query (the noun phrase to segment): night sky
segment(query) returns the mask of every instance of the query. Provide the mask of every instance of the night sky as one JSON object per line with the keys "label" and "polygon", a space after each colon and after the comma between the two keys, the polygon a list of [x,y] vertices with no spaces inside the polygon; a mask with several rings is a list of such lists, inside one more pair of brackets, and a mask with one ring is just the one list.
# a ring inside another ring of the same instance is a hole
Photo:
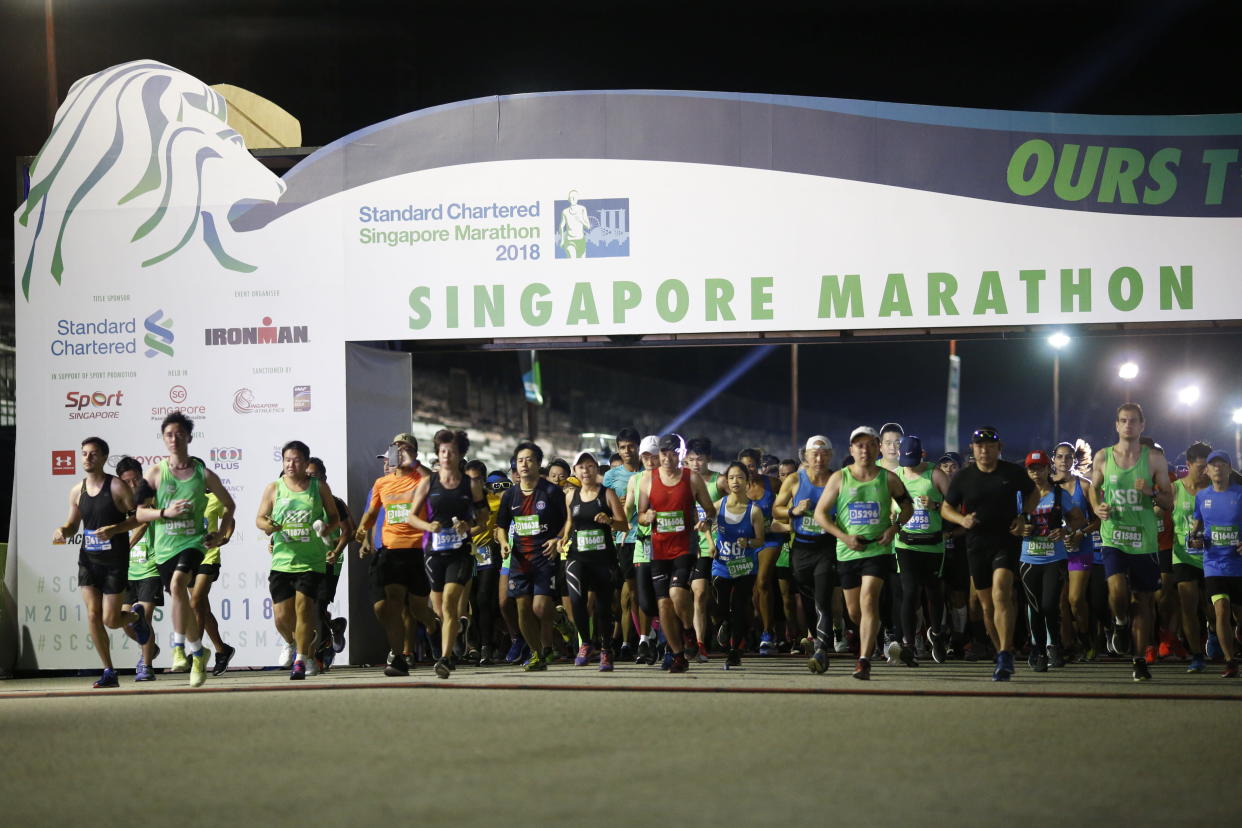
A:
{"label": "night sky", "polygon": [[[57,94],[79,77],[136,58],[160,59],[209,83],[234,83],[272,99],[301,119],[305,145],[315,147],[392,116],[438,104],[496,94],[575,89],[654,88],[762,92],[1002,109],[1118,114],[1242,112],[1242,85],[1237,82],[1238,33],[1242,31],[1242,4],[1235,2],[886,2],[816,2],[756,4],[574,3],[287,2],[283,0],[55,0]],[[1111,439],[1112,412],[1125,393],[1115,369],[1127,357],[1143,366],[1132,392],[1148,409],[1149,430],[1175,456],[1193,436],[1233,447],[1232,407],[1242,406],[1242,381],[1235,367],[1242,334],[1181,334],[1127,338],[1078,336],[1062,358],[1062,437],[1085,436],[1098,446]],[[801,390],[808,424],[818,408],[875,425],[892,418],[927,435],[929,448],[942,445],[947,341],[803,345]],[[1051,439],[1051,352],[1043,338],[968,340],[958,345],[963,359],[963,431],[982,421],[1000,426],[1011,446],[1034,446]],[[43,2],[4,0],[0,5],[0,42],[7,71],[0,88],[5,156],[35,154],[48,130]],[[593,357],[669,376],[722,372],[742,355],[740,348],[629,350]],[[744,395],[788,396],[788,349],[778,348],[733,390]],[[1174,405],[1174,388],[1193,379],[1201,384],[1205,399],[1191,415]],[[831,385],[840,365],[852,365],[850,388]],[[12,228],[5,222],[4,239],[12,261]],[[11,307],[13,283],[4,279],[5,305]]]}

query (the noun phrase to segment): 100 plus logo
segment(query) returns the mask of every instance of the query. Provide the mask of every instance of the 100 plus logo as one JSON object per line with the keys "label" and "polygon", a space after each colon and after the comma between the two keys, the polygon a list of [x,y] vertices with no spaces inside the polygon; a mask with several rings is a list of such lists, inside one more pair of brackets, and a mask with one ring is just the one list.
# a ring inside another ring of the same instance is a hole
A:
{"label": "100 plus logo", "polygon": [[213,470],[220,471],[235,470],[240,469],[243,456],[242,449],[234,447],[212,447],[209,456]]}
{"label": "100 plus logo", "polygon": [[101,419],[117,419],[120,413],[117,409],[122,407],[123,391],[119,390],[111,393],[101,392],[81,392],[73,391],[67,392],[64,408],[71,409],[67,417],[72,420]]}

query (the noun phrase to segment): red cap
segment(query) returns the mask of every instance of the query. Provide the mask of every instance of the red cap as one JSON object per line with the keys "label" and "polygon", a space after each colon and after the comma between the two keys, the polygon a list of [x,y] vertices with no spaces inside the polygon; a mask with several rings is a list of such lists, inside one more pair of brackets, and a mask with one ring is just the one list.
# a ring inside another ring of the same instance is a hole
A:
{"label": "red cap", "polygon": [[1046,452],[1039,450],[1031,451],[1026,457],[1025,464],[1027,468],[1038,465],[1050,465],[1050,458]]}

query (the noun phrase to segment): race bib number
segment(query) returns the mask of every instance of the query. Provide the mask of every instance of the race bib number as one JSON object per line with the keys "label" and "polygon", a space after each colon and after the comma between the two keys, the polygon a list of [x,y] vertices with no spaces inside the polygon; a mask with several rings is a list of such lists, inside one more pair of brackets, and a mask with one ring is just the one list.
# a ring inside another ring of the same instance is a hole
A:
{"label": "race bib number", "polygon": [[385,505],[385,523],[390,526],[405,523],[409,516],[412,504],[407,502],[405,503],[393,503]]}
{"label": "race bib number", "polygon": [[1026,553],[1031,556],[1036,557],[1054,556],[1056,551],[1054,543],[1046,538],[1038,537],[1032,537],[1027,539],[1027,546]]}
{"label": "race bib number", "polygon": [[685,513],[681,510],[669,512],[657,512],[656,519],[656,527],[655,531],[659,533],[676,533],[685,531]]}
{"label": "race bib number", "polygon": [[1239,542],[1239,526],[1228,525],[1226,526],[1212,526],[1210,529],[1210,544],[1215,547],[1236,547]]}
{"label": "race bib number", "polygon": [[477,565],[481,567],[490,566],[492,562],[491,555],[491,546],[479,546],[472,548],[472,554],[474,555]]}
{"label": "race bib number", "polygon": [[192,518],[187,517],[183,518],[165,518],[160,527],[160,531],[168,535],[181,536],[191,536],[197,534],[201,529]]}
{"label": "race bib number", "polygon": [[432,533],[431,542],[431,550],[437,552],[450,550],[459,548],[464,541],[464,537],[454,529],[447,529]]}
{"label": "race bib number", "polygon": [[706,512],[702,505],[697,503],[695,505],[697,518],[700,522],[706,520]]}
{"label": "race bib number", "polygon": [[814,518],[813,514],[803,514],[800,518],[797,530],[798,534],[809,536],[823,535],[825,531]]}
{"label": "race bib number", "polygon": [[914,510],[911,517],[904,527],[907,531],[926,531],[930,529],[930,519],[926,504],[927,499],[922,497],[915,497],[916,508],[921,500],[923,506]]}
{"label": "race bib number", "polygon": [[1098,529],[1091,533],[1091,542],[1094,547],[1098,549],[1098,548],[1103,546],[1102,535]]}
{"label": "race bib number", "polygon": [[1110,545],[1115,548],[1126,548],[1141,549],[1144,544],[1144,540],[1142,531],[1133,527],[1119,526],[1113,528]]}
{"label": "race bib number", "polygon": [[513,527],[516,535],[526,537],[538,535],[541,530],[540,519],[538,515],[518,515],[514,517]]}
{"label": "race bib number", "polygon": [[281,534],[285,542],[296,543],[305,543],[310,541],[311,535],[310,527],[304,524],[282,524]]}
{"label": "race bib number", "polygon": [[851,526],[863,526],[878,525],[880,521],[880,510],[878,502],[852,502],[848,504],[847,523]]}
{"label": "race bib number", "polygon": [[135,563],[142,564],[147,563],[148,551],[144,543],[130,547],[130,560]]}
{"label": "race bib number", "polygon": [[731,578],[745,577],[753,573],[755,568],[755,560],[744,554],[743,555],[726,560],[726,567]]}
{"label": "race bib number", "polygon": [[641,538],[635,545],[634,561],[636,564],[643,563],[650,563],[652,559],[652,547],[650,538]]}
{"label": "race bib number", "polygon": [[592,529],[579,529],[576,533],[576,543],[577,551],[582,552],[598,551],[606,549],[606,541],[603,529]]}
{"label": "race bib number", "polygon": [[97,530],[84,530],[84,549],[89,552],[99,552],[111,550],[111,540],[103,538],[97,534]]}

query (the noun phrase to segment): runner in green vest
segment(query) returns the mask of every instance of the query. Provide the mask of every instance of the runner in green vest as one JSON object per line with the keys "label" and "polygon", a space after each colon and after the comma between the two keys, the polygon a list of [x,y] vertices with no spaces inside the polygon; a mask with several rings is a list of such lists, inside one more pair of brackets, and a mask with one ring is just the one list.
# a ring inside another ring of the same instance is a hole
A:
{"label": "runner in green vest", "polygon": [[1173,484],[1174,504],[1172,516],[1174,529],[1173,571],[1182,613],[1182,629],[1191,657],[1187,672],[1203,672],[1206,668],[1203,625],[1198,614],[1203,601],[1202,590],[1204,575],[1203,548],[1189,549],[1186,542],[1193,517],[1196,494],[1211,484],[1205,473],[1208,456],[1213,449],[1205,442],[1195,442],[1186,451],[1187,474]]}
{"label": "runner in green vest", "polygon": [[626,518],[635,529],[635,541],[633,553],[635,576],[635,602],[638,608],[639,630],[639,642],[635,660],[636,664],[655,664],[655,637],[652,633],[651,619],[657,617],[658,609],[651,573],[651,539],[652,527],[639,524],[637,518],[637,508],[639,484],[658,466],[659,448],[659,437],[648,434],[639,443],[639,459],[643,469],[629,478],[623,508]]}
{"label": "runner in green vest", "polygon": [[[687,638],[687,658],[693,658],[699,663],[707,663],[709,659],[705,642],[710,626],[710,609],[712,601],[712,565],[716,540],[714,528],[699,534],[699,556],[691,576],[691,588],[693,596],[693,616],[695,636]],[[712,452],[712,441],[705,436],[687,441],[686,466],[702,478],[713,503],[717,503],[723,496],[722,477],[709,469]],[[701,505],[695,504],[700,520],[704,517]],[[690,654],[692,642],[694,646],[694,655]]]}
{"label": "runner in green vest", "polygon": [[262,496],[256,520],[257,527],[272,538],[269,590],[272,598],[274,623],[281,637],[295,641],[296,653],[290,675],[290,680],[303,680],[308,674],[315,675],[312,644],[318,621],[317,597],[326,571],[328,548],[320,535],[332,532],[339,524],[335,502],[327,482],[308,476],[306,469],[310,456],[309,447],[295,439],[282,448],[282,476],[266,486]]}
{"label": "runner in green vest", "polygon": [[[334,602],[343,565],[350,542],[356,529],[346,503],[334,494],[333,499],[336,506],[339,522],[336,528],[330,531],[325,527],[319,530],[327,548],[325,578],[316,600],[319,612],[320,648],[315,657],[324,670],[329,669],[336,654],[344,650],[347,619],[343,617],[331,618],[328,608]],[[326,483],[326,468],[322,459],[312,456],[307,463],[307,474]]]}
{"label": "runner in green vest", "polygon": [[[148,470],[145,478],[154,494],[154,504],[141,507],[137,512],[138,521],[155,524],[156,534],[153,552],[162,583],[171,597],[173,630],[173,671],[184,665],[188,654],[191,662],[190,687],[198,687],[204,683],[209,652],[201,643],[202,631],[197,622],[190,601],[189,586],[209,547],[219,547],[227,543],[234,529],[234,501],[215,473],[206,468],[201,459],[189,457],[188,448],[193,436],[193,422],[179,410],[165,416],[161,426],[161,436],[170,456]],[[208,491],[214,493],[224,505],[218,532],[207,533],[204,516]]]}
{"label": "runner in green vest", "polygon": [[917,666],[914,647],[917,630],[916,615],[924,590],[928,596],[931,614],[926,623],[932,658],[937,664],[946,661],[946,637],[942,629],[944,602],[941,579],[944,562],[944,542],[940,507],[948,488],[948,478],[940,469],[925,460],[921,439],[915,435],[907,435],[901,439],[898,475],[913,499],[913,511],[910,518],[900,529],[894,541],[902,588],[901,623],[903,638],[900,660],[908,666]]}
{"label": "runner in green vest", "polygon": [[[873,427],[859,426],[850,436],[850,451],[854,463],[834,473],[823,491],[815,510],[815,521],[836,538],[837,573],[850,615],[859,626],[860,654],[853,676],[863,681],[870,678],[870,655],[874,649],[879,626],[879,597],[885,578],[893,569],[892,542],[898,526],[909,521],[913,513],[913,503],[903,483],[896,474],[878,466],[879,436]],[[895,501],[900,507],[896,523],[891,520],[892,505]]]}
{"label": "runner in green vest", "polygon": [[1134,651],[1133,676],[1137,682],[1151,679],[1143,654],[1151,638],[1154,609],[1154,593],[1161,587],[1157,552],[1157,521],[1153,505],[1170,511],[1174,505],[1164,452],[1139,444],[1145,422],[1141,406],[1127,402],[1118,408],[1116,420],[1117,444],[1098,451],[1093,460],[1091,506],[1101,521],[1102,552],[1113,619],[1112,647],[1119,654],[1130,653],[1131,596],[1139,613],[1133,624]]}
{"label": "runner in green vest", "polygon": [[[130,536],[126,606],[131,608],[136,604],[142,606],[148,623],[153,623],[155,608],[163,606],[163,587],[150,549],[155,527],[142,523]],[[155,636],[151,635],[145,644],[141,645],[141,654],[135,670],[135,681],[155,681],[153,662],[158,652]],[[142,466],[135,458],[125,456],[116,464],[117,477],[130,488],[136,497],[142,482]],[[127,627],[126,631],[136,642],[137,636]]]}

